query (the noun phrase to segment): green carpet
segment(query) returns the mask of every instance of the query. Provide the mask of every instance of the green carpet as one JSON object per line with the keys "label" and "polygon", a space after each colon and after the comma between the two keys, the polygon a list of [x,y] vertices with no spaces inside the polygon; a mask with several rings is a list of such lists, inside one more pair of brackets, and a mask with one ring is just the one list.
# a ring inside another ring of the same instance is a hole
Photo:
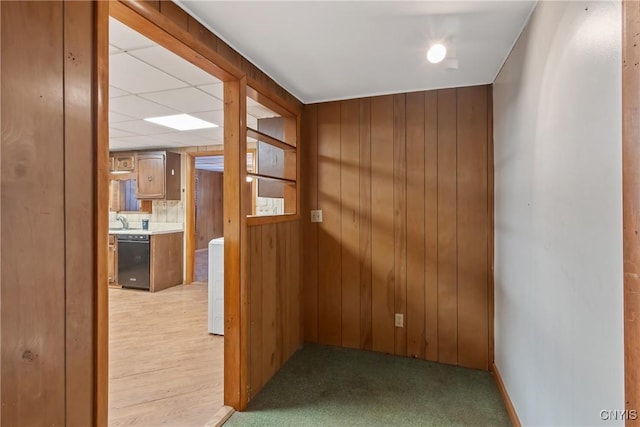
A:
{"label": "green carpet", "polygon": [[285,365],[249,404],[247,411],[236,413],[225,423],[225,427],[246,426],[509,426],[510,422],[500,394],[490,373],[377,353],[308,344],[295,353]]}

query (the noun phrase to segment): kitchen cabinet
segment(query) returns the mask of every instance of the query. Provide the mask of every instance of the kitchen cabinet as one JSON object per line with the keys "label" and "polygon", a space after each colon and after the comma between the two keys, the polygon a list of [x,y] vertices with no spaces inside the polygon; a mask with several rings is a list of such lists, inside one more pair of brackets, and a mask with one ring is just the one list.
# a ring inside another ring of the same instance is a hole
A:
{"label": "kitchen cabinet", "polygon": [[118,172],[131,172],[135,170],[135,155],[132,153],[114,153],[113,158],[113,165],[112,170]]}
{"label": "kitchen cabinet", "polygon": [[145,200],[153,199],[180,200],[181,196],[180,179],[180,154],[171,152],[157,151],[152,152],[139,152],[137,155],[137,198]]}
{"label": "kitchen cabinet", "polygon": [[117,240],[116,236],[111,234],[108,240],[108,285],[118,285],[117,276]]}

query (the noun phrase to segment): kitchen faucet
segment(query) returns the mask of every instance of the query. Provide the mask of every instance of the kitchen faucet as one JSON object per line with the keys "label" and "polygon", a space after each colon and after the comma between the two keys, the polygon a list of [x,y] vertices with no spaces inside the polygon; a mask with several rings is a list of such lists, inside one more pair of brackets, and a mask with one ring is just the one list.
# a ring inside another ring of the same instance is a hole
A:
{"label": "kitchen faucet", "polygon": [[127,220],[124,216],[120,215],[119,214],[116,218],[116,220],[120,221],[122,225],[123,229],[125,229],[125,230],[129,228],[129,225]]}

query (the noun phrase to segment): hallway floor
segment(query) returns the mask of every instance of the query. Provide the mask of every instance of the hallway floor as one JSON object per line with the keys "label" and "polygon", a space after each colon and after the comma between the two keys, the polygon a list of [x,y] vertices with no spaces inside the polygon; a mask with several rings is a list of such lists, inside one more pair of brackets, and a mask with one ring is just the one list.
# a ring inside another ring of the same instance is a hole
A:
{"label": "hallway floor", "polygon": [[207,284],[201,284],[176,286],[156,293],[123,289],[109,288],[109,426],[141,426],[203,427],[223,405],[223,337],[210,335],[207,330]]}
{"label": "hallway floor", "polygon": [[491,373],[407,358],[403,358],[377,353],[307,344],[293,356],[249,405],[247,412],[236,413],[225,423],[225,427],[244,426],[510,426],[509,417]]}

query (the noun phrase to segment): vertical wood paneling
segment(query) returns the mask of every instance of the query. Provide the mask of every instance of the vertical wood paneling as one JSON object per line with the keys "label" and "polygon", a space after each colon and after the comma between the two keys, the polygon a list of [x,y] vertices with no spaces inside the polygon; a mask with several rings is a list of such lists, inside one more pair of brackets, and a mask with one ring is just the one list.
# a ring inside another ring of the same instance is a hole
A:
{"label": "vertical wood paneling", "polygon": [[488,330],[488,348],[489,366],[491,367],[494,362],[494,315],[495,311],[494,302],[494,154],[493,131],[493,88],[491,84],[487,89],[487,189],[488,193],[487,200],[488,219],[487,270],[487,282],[488,288],[487,292],[488,304],[488,318],[487,322]]}
{"label": "vertical wood paneling", "polygon": [[250,396],[254,396],[264,386],[262,369],[263,369],[262,359],[263,355],[263,323],[264,321],[262,309],[263,305],[262,278],[262,227],[249,227],[249,284],[251,304],[250,315],[250,361],[251,365],[250,376]]}
{"label": "vertical wood paneling", "polygon": [[311,223],[309,215],[311,210],[317,209],[318,203],[318,162],[317,131],[318,127],[317,116],[317,107],[313,105],[305,106],[305,113],[303,118],[302,129],[304,145],[302,170],[303,176],[303,188],[302,195],[305,199],[305,208],[301,213],[304,230],[303,237],[303,245],[304,287],[303,291],[304,311],[304,340],[308,342],[318,342],[318,227],[317,223]]}
{"label": "vertical wood paneling", "polygon": [[[638,166],[640,159],[640,123],[638,119],[638,111],[640,111],[640,57],[640,2],[622,1],[622,112],[623,116],[622,131],[623,214],[624,330],[625,403],[625,410],[637,410],[640,406],[640,341],[638,337],[640,333],[640,238],[637,232],[640,213],[640,170]],[[626,426],[637,425],[638,421],[628,420]]]}
{"label": "vertical wood paneling", "polygon": [[262,318],[263,354],[262,367],[263,383],[267,382],[277,370],[279,360],[277,357],[277,307],[278,303],[276,270],[277,271],[276,224],[268,224],[263,226],[261,257],[262,265],[261,269],[262,277]]}
{"label": "vertical wood paneling", "polygon": [[372,350],[393,354],[395,350],[395,334],[394,319],[395,297],[394,256],[394,227],[393,172],[394,141],[393,137],[394,119],[394,108],[393,95],[371,98],[371,151],[372,249]]}
{"label": "vertical wood paneling", "polygon": [[487,90],[485,86],[458,89],[457,110],[458,123],[457,134],[457,237],[459,242],[465,243],[458,245],[457,267],[458,287],[458,361],[461,365],[484,370],[488,370],[488,339],[487,322],[477,321],[488,314],[487,292],[487,248],[488,236],[487,201]]}
{"label": "vertical wood paneling", "polygon": [[457,203],[457,183],[456,134],[457,130],[456,109],[456,89],[451,89],[438,91],[438,342],[438,361],[453,364],[457,364],[457,232],[456,227]]}
{"label": "vertical wood paneling", "polygon": [[336,345],[341,345],[342,294],[341,289],[341,255],[340,246],[341,238],[340,179],[340,103],[335,102],[318,105],[318,208],[323,210],[323,222],[319,224],[318,243],[319,251],[322,255],[318,258],[318,318],[319,342],[323,344]]}
{"label": "vertical wood paneling", "polygon": [[300,220],[273,224],[258,225],[249,227],[249,284],[251,305],[250,322],[250,337],[249,344],[250,358],[249,399],[253,398],[290,357],[302,344],[301,314],[300,247],[301,231]]}
{"label": "vertical wood paneling", "polygon": [[[325,212],[316,246],[308,247],[314,240],[314,227],[304,227],[304,252],[318,260],[317,269],[304,270],[305,311],[318,298],[320,342],[414,357],[488,370],[492,342],[491,289],[491,195],[492,169],[490,165],[490,102],[488,85],[376,97],[307,106],[304,119],[308,140],[302,140],[301,148],[306,158],[318,162],[317,181],[310,180],[309,194],[318,191],[319,207]],[[404,327],[394,327],[394,313],[404,314]],[[338,322],[329,313],[342,313]],[[352,287],[356,279],[360,286]]]}
{"label": "vertical wood paneling", "polygon": [[359,172],[360,176],[359,207],[360,211],[359,244],[360,286],[361,297],[360,301],[361,349],[372,350],[372,264],[371,241],[372,224],[371,217],[371,98],[360,99],[360,112],[359,123],[360,127],[359,138]]}
{"label": "vertical wood paneling", "polygon": [[342,274],[341,278],[342,288],[342,347],[360,348],[360,287],[359,236],[359,123],[360,113],[358,100],[341,101],[341,189],[340,193],[341,219],[341,252]]}
{"label": "vertical wood paneling", "polygon": [[426,339],[425,334],[425,205],[425,92],[415,92],[407,95],[406,121],[407,171],[406,199],[407,207],[407,288],[406,305],[407,355],[416,358],[425,358]]}
{"label": "vertical wood paneling", "polygon": [[95,294],[94,252],[85,249],[99,247],[95,237],[96,224],[93,213],[95,190],[94,181],[85,178],[95,173],[95,152],[92,144],[86,143],[93,140],[95,126],[94,111],[87,105],[93,105],[93,73],[96,65],[90,52],[94,49],[90,35],[95,32],[94,19],[94,5],[90,2],[66,2],[64,6],[64,32],[65,66],[64,85],[65,169],[64,173],[65,197],[65,240],[66,262],[65,274],[66,334],[66,425],[92,425],[95,418],[93,405],[94,399],[93,391],[95,386],[94,341],[90,339],[95,329],[93,306]]}
{"label": "vertical wood paneling", "polygon": [[434,361],[438,361],[438,170],[438,97],[436,91],[425,92],[425,216],[424,220],[425,226],[425,333],[426,342],[425,359]]}
{"label": "vertical wood paneling", "polygon": [[[393,193],[394,215],[393,225],[394,233],[394,259],[395,293],[394,298],[395,312],[406,316],[406,272],[407,266],[406,205],[406,124],[406,94],[394,95],[394,120],[393,133],[394,137],[393,170]],[[404,326],[395,328],[395,355],[406,355],[407,328]]]}
{"label": "vertical wood paneling", "polygon": [[1,367],[2,425],[65,425],[65,308],[64,173],[63,44],[63,6],[61,2],[1,2],[1,9],[2,115],[1,166],[1,213],[0,232],[2,236],[1,267]]}

